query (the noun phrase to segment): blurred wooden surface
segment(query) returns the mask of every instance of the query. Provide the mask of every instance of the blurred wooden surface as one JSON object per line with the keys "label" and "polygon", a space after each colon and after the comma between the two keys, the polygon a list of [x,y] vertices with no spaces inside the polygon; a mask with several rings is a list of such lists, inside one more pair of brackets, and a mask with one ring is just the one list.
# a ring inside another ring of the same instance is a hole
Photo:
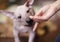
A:
{"label": "blurred wooden surface", "polygon": [[10,0],[0,0],[0,10],[3,9],[7,8],[8,2]]}

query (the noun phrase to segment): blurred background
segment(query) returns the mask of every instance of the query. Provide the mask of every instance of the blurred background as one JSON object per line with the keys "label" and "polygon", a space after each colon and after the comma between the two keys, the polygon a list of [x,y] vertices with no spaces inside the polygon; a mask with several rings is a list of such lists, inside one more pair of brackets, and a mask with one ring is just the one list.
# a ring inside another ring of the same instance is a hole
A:
{"label": "blurred background", "polygon": [[[54,42],[54,41],[56,37],[60,32],[60,11],[58,12],[52,17],[47,21],[42,23],[39,25],[38,26],[36,31],[36,35],[34,41],[35,42]],[[0,42],[14,42],[13,33],[12,32],[13,28],[13,24],[11,19],[10,18],[3,15],[0,15]],[[25,0],[0,0],[0,10],[7,10],[13,12],[14,12],[17,6],[22,5],[27,1]],[[35,0],[33,6],[33,7],[35,11],[36,14],[42,6],[43,8],[43,6],[54,2],[55,1],[57,0]],[[22,42],[27,42],[28,38],[28,33],[23,33],[25,34],[19,35],[19,39],[20,37]],[[43,28],[43,29],[42,30],[42,28]]]}

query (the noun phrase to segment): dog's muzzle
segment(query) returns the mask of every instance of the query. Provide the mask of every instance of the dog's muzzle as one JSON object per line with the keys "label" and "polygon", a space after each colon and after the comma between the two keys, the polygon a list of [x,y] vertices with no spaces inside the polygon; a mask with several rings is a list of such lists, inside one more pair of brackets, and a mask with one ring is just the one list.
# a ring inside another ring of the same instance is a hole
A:
{"label": "dog's muzzle", "polygon": [[22,16],[18,16],[19,20],[21,17]]}
{"label": "dog's muzzle", "polygon": [[33,20],[29,18],[29,20],[25,21],[29,24],[27,25],[25,26],[33,26],[34,22]]}

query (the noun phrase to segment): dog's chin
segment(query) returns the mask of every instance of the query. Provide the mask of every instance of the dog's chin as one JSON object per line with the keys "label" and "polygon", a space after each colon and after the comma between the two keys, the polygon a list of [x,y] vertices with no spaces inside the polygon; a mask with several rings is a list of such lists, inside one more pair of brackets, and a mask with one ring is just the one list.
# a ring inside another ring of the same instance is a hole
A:
{"label": "dog's chin", "polygon": [[34,23],[30,23],[24,26],[30,27],[33,27],[35,23],[33,22]]}
{"label": "dog's chin", "polygon": [[30,24],[24,26],[30,27],[34,26]]}

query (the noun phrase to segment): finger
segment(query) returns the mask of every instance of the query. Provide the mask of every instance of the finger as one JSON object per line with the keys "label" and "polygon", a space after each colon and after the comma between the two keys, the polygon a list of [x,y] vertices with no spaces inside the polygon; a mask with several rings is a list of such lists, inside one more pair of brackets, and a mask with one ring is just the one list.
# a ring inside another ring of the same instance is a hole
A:
{"label": "finger", "polygon": [[31,16],[29,17],[35,21],[35,22],[40,21],[40,17],[38,16]]}
{"label": "finger", "polygon": [[38,12],[36,15],[42,15],[49,9],[50,5],[45,5],[47,6],[42,7]]}
{"label": "finger", "polygon": [[50,6],[48,5],[47,5],[42,8],[40,10],[35,16],[30,16],[31,19],[34,19],[36,15],[37,16],[42,16],[43,14],[44,13],[48,10]]}
{"label": "finger", "polygon": [[28,16],[32,19],[35,17],[33,16]]}
{"label": "finger", "polygon": [[35,31],[36,30],[39,23],[37,21],[34,26],[33,31]]}
{"label": "finger", "polygon": [[49,8],[47,12],[43,15],[46,19],[48,19],[54,15],[56,11],[57,11],[55,7],[50,7],[52,8]]}

